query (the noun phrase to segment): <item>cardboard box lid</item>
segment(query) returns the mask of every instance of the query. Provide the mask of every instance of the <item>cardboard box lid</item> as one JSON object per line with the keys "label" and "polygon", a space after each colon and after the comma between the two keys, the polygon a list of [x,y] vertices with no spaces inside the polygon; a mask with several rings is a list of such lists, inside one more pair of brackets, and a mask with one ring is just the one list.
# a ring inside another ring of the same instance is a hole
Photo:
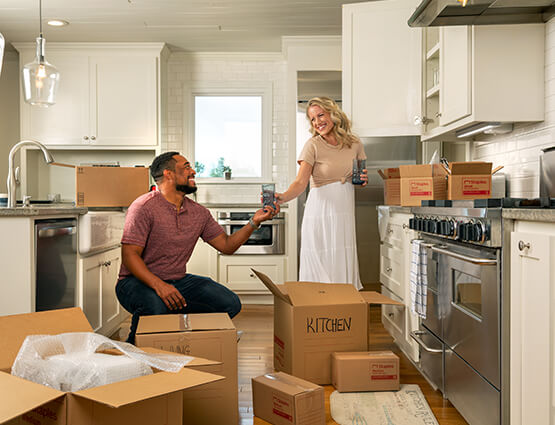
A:
{"label": "cardboard box lid", "polygon": [[277,389],[289,395],[293,396],[315,390],[322,389],[322,387],[313,383],[296,377],[282,372],[276,372],[274,373],[262,375],[252,379],[253,380]]}
{"label": "cardboard box lid", "polygon": [[6,373],[0,372],[0,384],[2,401],[0,404],[0,423],[4,423],[21,415],[28,411],[65,395],[65,393]]}
{"label": "cardboard box lid", "polygon": [[483,175],[487,175],[491,174],[492,168],[492,162],[482,162],[474,161],[472,162],[453,162],[449,163],[449,167],[452,175],[461,175],[470,174]]}
{"label": "cardboard box lid", "polygon": [[445,169],[439,164],[419,164],[415,165],[399,165],[400,174],[401,178],[418,177],[438,177],[445,176],[447,173]]}
{"label": "cardboard box lid", "polygon": [[93,330],[86,318],[83,312],[80,308],[68,308],[41,312],[4,316],[0,317],[0,370],[10,370],[24,340],[26,336],[34,334],[51,335],[70,332],[92,332]]}
{"label": "cardboard box lid", "polygon": [[287,288],[292,305],[297,306],[335,305],[354,304],[365,302],[354,287],[349,284],[334,284],[314,283],[310,284],[296,283],[287,283]]}
{"label": "cardboard box lid", "polygon": [[400,169],[398,168],[387,168],[382,170],[378,169],[377,171],[380,176],[385,180],[390,179],[398,179],[401,177],[400,174]]}
{"label": "cardboard box lid", "polygon": [[92,388],[72,393],[78,396],[113,407],[118,407],[134,403],[143,400],[198,386],[207,383],[226,379],[222,376],[216,375],[192,369],[185,368],[176,373],[166,372],[156,373],[132,379]]}
{"label": "cardboard box lid", "polygon": [[137,329],[137,334],[165,333],[178,332],[187,332],[213,330],[235,329],[234,325],[227,313],[199,313],[197,314],[171,314],[161,315],[143,316],[139,319],[139,323]]}
{"label": "cardboard box lid", "polygon": [[359,293],[362,297],[368,304],[389,305],[406,306],[402,303],[394,300],[382,294],[375,291],[360,291]]}
{"label": "cardboard box lid", "polygon": [[259,272],[252,268],[251,267],[251,271],[253,271],[266,287],[270,290],[272,294],[286,303],[291,304],[291,301],[289,297],[288,292],[284,285],[279,285],[274,284],[272,280],[268,276],[263,273]]}
{"label": "cardboard box lid", "polygon": [[333,352],[332,357],[339,360],[351,360],[349,359],[364,360],[369,358],[376,359],[374,358],[393,359],[398,359],[398,356],[391,351],[368,351],[364,352]]}

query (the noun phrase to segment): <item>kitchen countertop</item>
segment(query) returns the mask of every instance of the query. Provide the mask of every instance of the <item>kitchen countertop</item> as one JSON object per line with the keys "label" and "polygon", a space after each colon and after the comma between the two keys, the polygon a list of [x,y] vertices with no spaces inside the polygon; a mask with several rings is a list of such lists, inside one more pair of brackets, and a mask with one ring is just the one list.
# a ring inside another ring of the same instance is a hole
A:
{"label": "kitchen countertop", "polygon": [[60,215],[79,215],[86,214],[89,208],[85,207],[78,207],[68,204],[37,205],[32,205],[29,207],[20,207],[14,208],[0,207],[0,218],[5,217],[19,217]]}
{"label": "kitchen countertop", "polygon": [[411,213],[411,207],[403,206],[385,205],[381,205],[378,207],[383,208],[388,208],[391,214],[392,213]]}
{"label": "kitchen countertop", "polygon": [[508,208],[502,210],[502,215],[503,219],[522,220],[526,221],[547,222],[555,222],[555,209],[529,208]]}

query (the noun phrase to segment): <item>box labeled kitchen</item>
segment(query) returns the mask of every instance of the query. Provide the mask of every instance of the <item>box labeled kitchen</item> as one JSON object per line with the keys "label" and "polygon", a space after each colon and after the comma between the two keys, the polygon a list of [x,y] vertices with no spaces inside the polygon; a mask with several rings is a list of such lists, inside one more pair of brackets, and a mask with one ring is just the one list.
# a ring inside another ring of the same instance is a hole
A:
{"label": "box labeled kitchen", "polygon": [[[264,284],[274,294],[274,369],[290,374],[317,384],[331,384],[331,353],[337,351],[360,351],[367,350],[368,340],[368,301],[350,284],[332,284],[301,282],[289,282],[277,285],[266,275],[253,269],[253,271]],[[373,302],[380,304],[387,302],[398,303],[385,297]]]}
{"label": "box labeled kitchen", "polygon": [[420,206],[422,200],[436,200],[447,199],[447,189],[446,170],[439,164],[421,164],[417,165],[402,165],[399,167],[401,180],[401,193],[400,198],[402,206]]}
{"label": "box labeled kitchen", "polygon": [[[23,342],[28,335],[54,335],[70,332],[93,332],[80,307],[0,317],[0,391],[2,395],[2,407],[0,411],[0,423],[19,424],[27,423],[49,425],[116,425],[135,424],[150,425],[154,423],[169,425],[181,425],[183,412],[183,391],[201,385],[223,379],[223,377],[185,367],[176,373],[168,372],[156,372],[135,378],[73,392],[65,392],[11,375],[10,370]],[[195,359],[187,365],[210,365],[218,362],[201,359]],[[146,352],[160,352],[155,349],[145,349]]]}
{"label": "box labeled kitchen", "polygon": [[164,350],[204,358],[218,362],[218,365],[209,365],[193,367],[198,370],[224,376],[224,380],[208,384],[196,389],[189,390],[183,393],[183,408],[187,415],[183,422],[189,425],[237,424],[239,420],[238,415],[237,337],[236,327],[226,313],[208,313],[206,314],[175,314],[144,316],[139,320],[135,342],[138,347],[154,347]]}
{"label": "box labeled kitchen", "polygon": [[326,420],[325,413],[324,388],[302,379],[282,372],[270,373],[252,379],[253,407],[254,415],[274,425],[308,424],[315,425],[324,425]]}
{"label": "box labeled kitchen", "polygon": [[448,177],[448,199],[453,200],[478,199],[486,199],[491,197],[492,179],[492,163],[488,162],[450,162],[449,167],[451,173]]}
{"label": "box labeled kitchen", "polygon": [[386,391],[398,391],[400,386],[399,379],[399,357],[390,351],[373,351],[371,352],[336,352],[332,353],[332,385],[340,392]]}
{"label": "box labeled kitchen", "polygon": [[401,191],[401,187],[400,172],[399,168],[387,168],[382,170],[378,170],[378,174],[381,176],[384,181],[384,205],[401,205],[400,195]]}
{"label": "box labeled kitchen", "polygon": [[75,166],[76,180],[76,205],[90,207],[127,207],[139,196],[149,191],[149,169],[144,167],[121,167],[99,166]]}

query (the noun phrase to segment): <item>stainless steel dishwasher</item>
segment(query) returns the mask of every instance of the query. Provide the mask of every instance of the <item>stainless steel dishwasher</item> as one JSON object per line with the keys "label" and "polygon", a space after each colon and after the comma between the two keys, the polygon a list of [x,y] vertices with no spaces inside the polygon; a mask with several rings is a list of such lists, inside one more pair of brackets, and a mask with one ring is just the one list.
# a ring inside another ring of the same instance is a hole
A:
{"label": "stainless steel dishwasher", "polygon": [[35,220],[35,245],[36,271],[35,311],[42,311],[62,308],[73,307],[77,305],[76,283],[77,277],[77,219],[63,219]]}

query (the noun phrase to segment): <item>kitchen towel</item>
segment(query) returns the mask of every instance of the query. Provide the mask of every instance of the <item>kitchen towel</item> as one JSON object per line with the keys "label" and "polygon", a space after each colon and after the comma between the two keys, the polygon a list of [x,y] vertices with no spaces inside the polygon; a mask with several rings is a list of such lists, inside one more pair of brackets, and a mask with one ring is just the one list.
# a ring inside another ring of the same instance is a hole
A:
{"label": "kitchen towel", "polygon": [[416,239],[411,242],[410,286],[410,303],[411,312],[424,319],[426,318],[427,294],[427,258],[425,248],[423,245],[423,240]]}

